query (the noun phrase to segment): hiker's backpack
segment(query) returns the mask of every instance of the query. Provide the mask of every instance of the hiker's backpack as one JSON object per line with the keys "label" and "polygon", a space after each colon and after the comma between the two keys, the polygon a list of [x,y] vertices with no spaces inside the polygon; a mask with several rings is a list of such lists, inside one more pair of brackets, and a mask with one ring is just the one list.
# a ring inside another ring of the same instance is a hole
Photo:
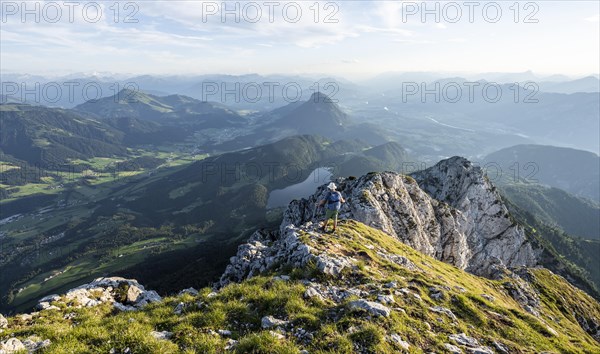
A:
{"label": "hiker's backpack", "polygon": [[327,209],[332,210],[337,210],[339,211],[341,207],[341,196],[340,192],[336,191],[337,192],[329,192],[326,197]]}

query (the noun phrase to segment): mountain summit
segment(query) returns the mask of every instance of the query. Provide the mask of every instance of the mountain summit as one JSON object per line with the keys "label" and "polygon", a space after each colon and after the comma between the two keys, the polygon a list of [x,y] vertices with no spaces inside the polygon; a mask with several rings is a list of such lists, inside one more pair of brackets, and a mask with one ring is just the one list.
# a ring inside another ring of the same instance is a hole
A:
{"label": "mountain summit", "polygon": [[281,129],[292,129],[299,134],[319,134],[325,136],[337,135],[339,132],[344,130],[349,121],[347,114],[343,112],[334,100],[328,96],[319,92],[314,92],[310,99],[298,107],[294,109],[282,118],[275,122],[274,126]]}
{"label": "mountain summit", "polygon": [[[342,218],[354,219],[376,228],[380,229],[425,254],[480,275],[488,275],[499,266],[505,267],[534,266],[541,251],[527,240],[524,230],[513,222],[497,191],[484,177],[482,170],[463,158],[456,157],[441,162],[431,168],[415,174],[411,177],[392,173],[368,174],[356,180],[339,180],[340,191],[347,196],[348,201],[342,211]],[[316,194],[305,200],[293,201],[284,216],[284,223],[299,225],[310,220],[314,204],[325,191],[320,189]]]}

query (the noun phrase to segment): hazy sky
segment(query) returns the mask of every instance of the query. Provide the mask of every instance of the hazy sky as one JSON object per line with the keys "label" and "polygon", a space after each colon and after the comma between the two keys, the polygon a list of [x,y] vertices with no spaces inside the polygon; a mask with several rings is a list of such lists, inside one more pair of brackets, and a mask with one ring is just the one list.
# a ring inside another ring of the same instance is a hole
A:
{"label": "hazy sky", "polygon": [[547,1],[519,2],[516,7],[513,1],[481,2],[428,2],[425,10],[420,2],[396,1],[339,1],[323,2],[305,1],[287,2],[283,1],[229,2],[225,5],[230,12],[222,18],[223,3],[219,1],[172,1],[38,2],[27,2],[25,10],[21,1],[1,0],[1,71],[49,75],[79,72],[107,72],[141,74],[227,73],[232,74],[259,73],[323,73],[361,79],[385,71],[512,72],[531,70],[541,74],[561,73],[576,76],[599,73],[599,18],[599,1]]}

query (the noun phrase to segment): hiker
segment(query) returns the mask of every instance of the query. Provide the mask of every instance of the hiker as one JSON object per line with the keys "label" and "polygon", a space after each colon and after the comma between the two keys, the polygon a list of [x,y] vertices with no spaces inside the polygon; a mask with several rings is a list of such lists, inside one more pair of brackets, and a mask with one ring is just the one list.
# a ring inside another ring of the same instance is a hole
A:
{"label": "hiker", "polygon": [[326,232],[328,224],[330,219],[333,219],[333,228],[331,232],[335,232],[337,225],[337,219],[339,212],[341,208],[341,203],[346,203],[340,192],[336,190],[337,188],[335,183],[331,182],[327,187],[329,190],[327,194],[324,199],[319,202],[318,207],[322,206],[326,204],[325,208],[326,212],[325,217],[325,223],[322,228],[323,232]]}

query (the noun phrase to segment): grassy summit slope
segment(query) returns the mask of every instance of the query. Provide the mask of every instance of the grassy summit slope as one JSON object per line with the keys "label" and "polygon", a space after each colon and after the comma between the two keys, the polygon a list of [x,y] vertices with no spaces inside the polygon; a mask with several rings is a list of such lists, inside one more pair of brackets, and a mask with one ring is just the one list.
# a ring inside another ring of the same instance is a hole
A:
{"label": "grassy summit slope", "polygon": [[[12,336],[22,339],[34,335],[53,343],[40,351],[46,353],[128,352],[141,353],[218,353],[230,350],[240,353],[300,353],[301,349],[313,353],[347,353],[448,352],[448,343],[470,353],[468,345],[460,344],[462,338],[470,337],[476,340],[472,347],[488,347],[491,352],[530,353],[598,353],[600,344],[582,329],[577,321],[589,323],[600,318],[600,304],[559,277],[542,268],[529,270],[526,274],[533,290],[540,298],[536,313],[527,312],[510,294],[509,284],[517,284],[517,279],[509,276],[499,280],[486,279],[469,274],[454,267],[425,256],[382,232],[350,220],[342,222],[335,235],[321,234],[310,226],[296,229],[298,240],[308,246],[311,254],[342,260],[348,264],[334,277],[311,261],[303,268],[282,264],[271,271],[238,283],[232,283],[215,292],[208,288],[201,290],[198,295],[185,294],[166,298],[137,311],[120,313],[108,303],[96,307],[76,309],[60,301],[54,302],[60,310],[43,310],[29,319],[18,316],[9,319],[9,325],[0,336],[2,341]],[[360,299],[379,303],[381,311],[358,309],[356,303]],[[284,321],[270,328],[264,316],[271,316]],[[169,339],[157,339],[151,331],[169,331]],[[178,315],[174,310],[179,304],[182,311]]]}

